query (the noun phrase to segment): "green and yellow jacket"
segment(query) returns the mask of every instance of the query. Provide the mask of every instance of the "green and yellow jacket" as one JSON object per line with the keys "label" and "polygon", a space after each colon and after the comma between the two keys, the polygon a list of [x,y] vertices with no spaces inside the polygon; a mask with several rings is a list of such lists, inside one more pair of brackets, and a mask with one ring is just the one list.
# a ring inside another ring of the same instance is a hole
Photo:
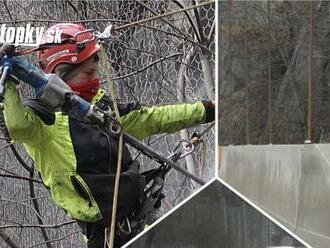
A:
{"label": "green and yellow jacket", "polygon": [[[22,143],[33,160],[36,168],[40,173],[43,182],[50,191],[52,198],[56,204],[67,212],[69,216],[80,221],[93,222],[103,219],[108,220],[110,207],[112,203],[112,194],[117,156],[118,142],[117,137],[110,137],[97,127],[55,111],[51,110],[37,100],[31,100],[23,104],[15,85],[10,82],[6,85],[4,117],[11,140],[16,143]],[[138,107],[134,104],[120,105],[121,115],[120,121],[124,131],[139,139],[143,139],[154,134],[175,132],[181,129],[204,123],[214,119],[214,106],[205,102],[198,102],[194,104],[171,105],[156,107]],[[143,189],[138,185],[143,185],[142,178],[138,176],[139,164],[133,161],[127,148],[124,147],[118,209],[123,209],[118,213],[125,216],[138,204]],[[98,93],[91,102],[103,108],[109,106],[109,100],[100,89]]]}

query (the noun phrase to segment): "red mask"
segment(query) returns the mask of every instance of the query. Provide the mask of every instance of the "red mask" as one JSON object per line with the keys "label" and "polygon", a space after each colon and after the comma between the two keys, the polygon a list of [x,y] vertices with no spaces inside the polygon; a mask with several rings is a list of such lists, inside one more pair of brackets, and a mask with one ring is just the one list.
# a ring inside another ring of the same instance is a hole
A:
{"label": "red mask", "polygon": [[79,83],[73,83],[75,84],[69,83],[68,84],[73,91],[78,95],[84,99],[90,102],[92,99],[96,94],[97,93],[100,86],[100,83],[98,78],[96,78],[92,80]]}

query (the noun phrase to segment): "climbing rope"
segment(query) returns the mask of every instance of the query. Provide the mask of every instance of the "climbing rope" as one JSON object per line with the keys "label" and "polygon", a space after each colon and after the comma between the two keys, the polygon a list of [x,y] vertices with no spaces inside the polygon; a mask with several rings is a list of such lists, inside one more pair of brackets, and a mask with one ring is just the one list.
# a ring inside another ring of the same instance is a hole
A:
{"label": "climbing rope", "polygon": [[[123,133],[121,130],[119,136],[119,141],[118,146],[119,144],[115,179],[112,209],[111,216],[110,231],[108,235],[105,235],[105,239],[104,246],[108,245],[109,248],[112,248],[114,244],[114,238],[116,222],[116,217],[118,198],[119,187],[120,179],[121,167],[123,147]],[[111,69],[107,61],[109,60],[103,44],[101,42],[101,49],[100,49],[103,66],[105,70],[106,75],[108,82],[108,87],[111,97],[115,114],[115,119],[119,122],[120,115],[117,103],[117,97],[113,82],[111,79]],[[107,227],[104,233],[108,233]]]}

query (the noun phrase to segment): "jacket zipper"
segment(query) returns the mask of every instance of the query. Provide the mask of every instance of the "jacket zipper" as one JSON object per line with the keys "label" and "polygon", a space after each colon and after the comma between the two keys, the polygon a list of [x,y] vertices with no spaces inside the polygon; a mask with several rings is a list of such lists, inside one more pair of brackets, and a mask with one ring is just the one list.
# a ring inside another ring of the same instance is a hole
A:
{"label": "jacket zipper", "polygon": [[82,180],[78,175],[71,175],[70,178],[72,184],[77,193],[85,200],[88,201],[89,207],[92,207],[93,205],[93,199],[94,199],[91,192],[88,187]]}

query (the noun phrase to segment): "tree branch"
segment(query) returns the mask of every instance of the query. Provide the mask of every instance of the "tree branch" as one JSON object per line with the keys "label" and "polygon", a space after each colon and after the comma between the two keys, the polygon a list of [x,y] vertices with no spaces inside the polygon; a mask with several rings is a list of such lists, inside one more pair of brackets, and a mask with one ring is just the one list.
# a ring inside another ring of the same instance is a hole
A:
{"label": "tree branch", "polygon": [[160,62],[169,58],[182,55],[182,53],[175,53],[177,54],[173,54],[157,60],[146,66],[140,69],[137,69],[135,72],[131,73],[121,76],[112,78],[112,80],[116,80],[121,79],[132,76],[139,73],[156,64]]}
{"label": "tree branch", "polygon": [[26,204],[19,201],[9,199],[1,198],[0,201],[5,201],[13,203],[19,204],[27,208],[29,208],[33,210],[34,211],[38,218],[42,219],[42,218],[38,212],[31,206]]}
{"label": "tree branch", "polygon": [[19,248],[19,246],[14,243],[9,236],[7,236],[4,232],[0,230],[0,237],[12,248]]}
{"label": "tree branch", "polygon": [[[38,222],[40,225],[44,225],[43,220],[41,217],[38,217],[41,216],[39,207],[37,199],[35,199],[35,194],[34,183],[31,181],[29,181],[29,186],[30,196],[32,199],[32,201],[35,211],[39,214],[37,219],[38,219]],[[42,235],[45,241],[48,248],[50,248],[52,247],[50,243],[48,241],[50,240],[45,229],[43,228],[41,228]],[[32,168],[32,170],[30,173],[30,178],[33,178],[34,176],[34,172],[35,172]]]}
{"label": "tree branch", "polygon": [[52,242],[56,242],[64,239],[74,234],[79,233],[80,233],[80,231],[76,231],[74,232],[73,232],[59,238],[50,240],[43,242],[33,245],[27,247],[27,248],[31,248],[39,246],[44,244],[48,244]]}
{"label": "tree branch", "polygon": [[22,224],[10,225],[0,226],[0,231],[1,229],[16,228],[59,228],[63,226],[74,224],[75,224],[75,221],[71,220],[72,221],[68,221],[52,225],[47,225],[29,224]]}
{"label": "tree branch", "polygon": [[4,177],[17,179],[30,181],[43,184],[44,183],[40,180],[35,179],[21,176],[12,175],[4,174],[0,174],[0,177]]}

